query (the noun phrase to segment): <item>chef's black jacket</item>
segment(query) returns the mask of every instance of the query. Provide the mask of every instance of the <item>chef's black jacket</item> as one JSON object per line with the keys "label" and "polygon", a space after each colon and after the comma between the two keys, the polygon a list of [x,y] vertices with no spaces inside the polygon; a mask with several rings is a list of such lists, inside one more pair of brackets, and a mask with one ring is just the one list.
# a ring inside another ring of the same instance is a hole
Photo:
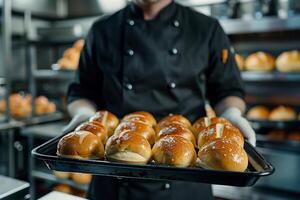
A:
{"label": "chef's black jacket", "polygon": [[[172,2],[159,13],[158,17],[152,20],[144,21],[142,10],[132,3],[113,15],[102,17],[94,23],[86,39],[86,43],[82,52],[75,81],[70,85],[68,93],[68,102],[83,98],[88,99],[96,105],[98,109],[106,109],[121,117],[128,113],[141,110],[150,112],[159,118],[170,113],[179,113],[185,115],[192,121],[205,114],[204,109],[204,102],[207,98],[213,106],[227,96],[237,96],[243,98],[244,93],[242,83],[228,39],[217,20],[199,13],[191,9]],[[90,189],[90,199],[194,199],[209,199],[208,193],[202,190],[210,191],[210,186],[195,183],[142,181],[102,177],[94,177]],[[223,51],[227,51],[228,55],[224,57]]]}

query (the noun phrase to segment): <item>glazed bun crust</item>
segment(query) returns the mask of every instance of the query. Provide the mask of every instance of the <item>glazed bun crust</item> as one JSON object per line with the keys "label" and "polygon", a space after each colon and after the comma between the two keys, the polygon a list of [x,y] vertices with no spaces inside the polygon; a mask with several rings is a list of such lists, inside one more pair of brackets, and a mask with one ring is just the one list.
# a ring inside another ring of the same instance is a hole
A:
{"label": "glazed bun crust", "polygon": [[297,119],[297,115],[294,109],[290,107],[280,106],[271,111],[269,118],[269,120],[274,121],[290,121],[295,120]]}
{"label": "glazed bun crust", "polygon": [[74,131],[64,136],[59,140],[57,148],[57,155],[61,157],[65,157],[81,159],[102,159],[104,156],[104,147],[102,143],[98,137],[92,133],[87,131]]}
{"label": "glazed bun crust", "polygon": [[127,115],[121,120],[124,121],[141,121],[148,124],[150,126],[154,127],[157,123],[155,119],[152,114],[148,113],[150,112],[141,111],[137,111],[139,112],[134,112]]}
{"label": "glazed bun crust", "polygon": [[210,142],[205,145],[199,150],[198,155],[202,167],[211,169],[229,171],[243,172],[247,169],[248,163],[248,158],[247,154],[243,148],[235,142],[231,140],[228,140],[223,138],[219,138]]}
{"label": "glazed bun crust", "polygon": [[268,120],[269,118],[270,112],[268,108],[264,106],[256,106],[254,107],[253,107],[249,110],[247,114],[247,118],[253,120]]}
{"label": "glazed bun crust", "polygon": [[295,50],[293,51],[284,52],[277,57],[276,62],[276,66],[278,70],[278,71],[285,72],[299,72],[300,70],[300,51]]}
{"label": "glazed bun crust", "polygon": [[225,118],[219,117],[207,118],[209,117],[202,117],[195,121],[192,127],[193,132],[195,136],[195,138],[198,138],[198,134],[206,128],[211,125],[219,123],[222,124],[227,125],[231,125],[231,123],[227,120]]}
{"label": "glazed bun crust", "polygon": [[195,147],[196,145],[196,140],[193,133],[187,128],[181,124],[177,123],[171,123],[160,130],[157,135],[157,140],[163,137],[168,136],[175,136],[182,137],[186,139],[191,142]]}
{"label": "glazed bun crust", "polygon": [[119,122],[119,120],[115,115],[108,111],[105,111],[101,110],[103,111],[98,111],[95,115],[91,117],[89,121],[97,121],[101,123],[105,126],[107,127],[108,131],[108,136],[111,136],[114,132],[115,128],[118,126]]}
{"label": "glazed bun crust", "polygon": [[114,135],[109,138],[106,145],[105,152],[106,158],[111,161],[124,163],[139,164],[145,164],[150,160],[151,156],[151,147],[148,141],[142,136],[133,131],[128,131],[122,133],[118,135]]}
{"label": "glazed bun crust", "polygon": [[214,124],[212,125],[211,125],[199,133],[198,138],[198,145],[199,149],[204,145],[209,142],[218,138],[223,138],[235,141],[236,143],[242,147],[244,146],[244,140],[243,136],[239,130],[240,129],[235,128],[234,126],[221,124]]}
{"label": "glazed bun crust", "polygon": [[191,129],[191,124],[189,120],[183,116],[181,115],[175,114],[177,115],[169,115],[161,119],[155,128],[157,133],[163,128],[168,125],[172,123],[177,123],[181,124],[186,127],[190,129]]}
{"label": "glazed bun crust", "polygon": [[270,71],[274,70],[275,66],[275,58],[271,55],[265,52],[257,52],[250,55],[246,58],[245,65],[245,69],[251,71]]}
{"label": "glazed bun crust", "polygon": [[78,126],[75,130],[76,131],[86,131],[90,132],[94,134],[98,137],[99,137],[103,145],[104,144],[105,144],[108,138],[108,131],[106,127],[100,123],[95,121],[91,122],[86,122]]}
{"label": "glazed bun crust", "polygon": [[181,137],[175,136],[169,135],[171,136],[166,136],[161,138],[157,141],[153,147],[152,152],[154,161],[158,164],[168,165],[172,166],[181,167],[185,167],[194,166],[195,164],[197,155],[193,144],[189,141]]}

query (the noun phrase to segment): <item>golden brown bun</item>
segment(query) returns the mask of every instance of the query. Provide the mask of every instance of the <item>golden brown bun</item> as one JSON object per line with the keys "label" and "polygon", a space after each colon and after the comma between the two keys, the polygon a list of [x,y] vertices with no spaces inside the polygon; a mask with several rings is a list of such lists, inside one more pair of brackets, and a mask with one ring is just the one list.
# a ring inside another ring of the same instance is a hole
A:
{"label": "golden brown bun", "polygon": [[141,121],[148,124],[153,127],[155,126],[157,122],[156,121],[152,114],[148,113],[150,112],[141,111],[137,111],[139,112],[134,112],[127,115],[121,120],[126,121]]}
{"label": "golden brown bun", "polygon": [[105,151],[106,158],[111,161],[119,162],[123,163],[140,164],[146,164],[149,160],[151,157],[151,147],[148,141],[142,136],[133,131],[128,131],[122,133],[118,135],[114,135],[109,138],[106,144]]}
{"label": "golden brown bun", "polygon": [[71,60],[78,60],[80,56],[80,53],[74,48],[69,48],[65,50],[63,56],[63,57],[68,59]]}
{"label": "golden brown bun", "polygon": [[276,60],[276,66],[278,70],[278,71],[285,72],[296,72],[300,71],[300,51],[294,50],[295,51],[291,51],[285,52],[279,55]]}
{"label": "golden brown bun", "polygon": [[104,144],[105,144],[108,138],[108,132],[106,127],[99,122],[94,121],[92,122],[86,122],[78,126],[75,130],[76,131],[87,131],[92,133],[99,137],[103,145]]}
{"label": "golden brown bun", "polygon": [[65,70],[75,70],[77,69],[79,60],[71,60],[67,58],[63,58],[65,57],[62,58],[58,60],[58,67],[59,65],[60,69]]}
{"label": "golden brown bun", "polygon": [[197,155],[193,144],[189,141],[182,137],[177,136],[173,135],[169,135],[161,138],[154,144],[152,151],[154,161],[159,164],[169,165],[179,167],[185,167],[194,166],[195,164]]}
{"label": "golden brown bun", "polygon": [[300,132],[292,132],[288,134],[288,139],[291,140],[296,141],[300,141]]}
{"label": "golden brown bun", "polygon": [[69,185],[63,184],[58,184],[60,185],[56,185],[53,189],[53,191],[56,191],[68,194],[72,194],[72,189]]}
{"label": "golden brown bun", "polygon": [[218,123],[216,124],[211,125],[199,133],[198,138],[198,145],[199,149],[204,145],[209,142],[217,138],[223,138],[235,141],[238,145],[239,144],[242,148],[244,144],[244,140],[243,136],[239,130],[240,129],[235,128],[234,126],[221,124]]}
{"label": "golden brown bun", "polygon": [[48,113],[47,112],[48,106],[50,102],[49,101],[45,96],[40,96],[36,98],[35,101],[35,112],[40,115]]}
{"label": "golden brown bun", "polygon": [[104,156],[104,148],[102,143],[98,137],[92,133],[87,131],[74,131],[62,137],[58,143],[57,150],[57,155],[61,157],[65,157],[81,159],[102,159]]}
{"label": "golden brown bun", "polygon": [[177,115],[169,115],[161,119],[155,128],[156,133],[158,133],[161,129],[169,124],[174,123],[179,123],[190,129],[191,129],[191,124],[188,119],[181,115],[175,114]]}
{"label": "golden brown bun", "polygon": [[157,140],[163,137],[172,135],[173,136],[177,136],[182,137],[188,140],[195,146],[196,146],[196,140],[192,132],[187,128],[181,124],[176,123],[172,123],[167,126],[166,126],[159,131],[157,135]]}
{"label": "golden brown bun", "polygon": [[119,120],[115,115],[108,111],[100,110],[102,111],[98,111],[95,115],[91,117],[89,121],[97,121],[101,123],[105,126],[107,127],[108,131],[108,136],[111,136],[114,132],[114,131],[118,125],[119,124]]}
{"label": "golden brown bun", "polygon": [[147,139],[151,146],[154,144],[155,140],[155,132],[153,128],[147,124],[144,123],[139,121],[124,121],[119,124],[114,133],[115,135],[119,135],[121,133],[128,131],[133,131]]}
{"label": "golden brown bun", "polygon": [[[26,98],[21,95],[17,93],[10,95],[9,99],[10,105],[10,112],[13,118],[21,118],[30,116],[32,109],[31,102],[28,102]],[[6,103],[7,102],[3,101],[1,107],[2,105],[3,112],[7,111],[6,110]]]}
{"label": "golden brown bun", "polygon": [[73,47],[74,48],[79,52],[81,52],[84,46],[85,42],[83,39],[79,39],[81,40],[77,40],[74,44]]}
{"label": "golden brown bun", "polygon": [[280,106],[271,111],[269,118],[269,120],[274,121],[287,121],[296,120],[297,116],[297,115],[294,109],[290,107]]}
{"label": "golden brown bun", "polygon": [[46,113],[52,113],[56,112],[56,106],[53,102],[49,102],[49,103],[45,110]]}
{"label": "golden brown bun", "polygon": [[53,171],[53,174],[57,177],[61,179],[68,179],[70,176],[70,172],[55,171]]}
{"label": "golden brown bun", "polygon": [[72,173],[71,176],[72,180],[77,183],[80,184],[89,184],[91,182],[92,176],[91,174],[79,173]]}
{"label": "golden brown bun", "polygon": [[247,169],[248,163],[248,158],[247,154],[243,148],[235,142],[227,139],[222,138],[218,138],[208,143],[201,148],[198,153],[198,156],[200,160],[202,167],[212,169],[219,170],[232,171],[243,172]]}
{"label": "golden brown bun", "polygon": [[241,71],[245,69],[244,68],[245,63],[244,59],[241,55],[237,54],[235,54],[235,60],[237,64],[238,67]]}
{"label": "golden brown bun", "polygon": [[280,131],[276,130],[278,131],[272,131],[267,134],[267,138],[270,140],[279,141],[281,141],[285,139],[285,133],[284,131]]}
{"label": "golden brown bun", "polygon": [[274,70],[275,66],[275,60],[273,56],[265,52],[257,52],[248,56],[245,62],[245,69],[251,71],[270,71]]}
{"label": "golden brown bun", "polygon": [[255,106],[253,107],[249,110],[247,114],[247,118],[253,120],[268,120],[269,118],[270,112],[268,108],[264,106]]}
{"label": "golden brown bun", "polygon": [[192,128],[195,138],[198,138],[198,134],[206,128],[211,125],[218,123],[222,124],[226,124],[231,125],[231,123],[227,120],[225,118],[217,117],[210,118],[206,117],[202,117],[195,121],[194,123],[192,127]]}

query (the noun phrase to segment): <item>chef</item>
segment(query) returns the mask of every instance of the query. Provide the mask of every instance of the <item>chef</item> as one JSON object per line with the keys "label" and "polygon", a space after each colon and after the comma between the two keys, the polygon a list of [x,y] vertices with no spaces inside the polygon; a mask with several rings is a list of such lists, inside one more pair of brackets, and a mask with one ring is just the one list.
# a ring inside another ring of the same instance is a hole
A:
{"label": "chef", "polygon": [[[245,112],[244,91],[242,82],[229,41],[217,20],[199,13],[187,7],[179,5],[171,0],[134,0],[128,6],[114,14],[100,18],[93,25],[86,38],[86,43],[81,55],[76,78],[69,88],[68,95],[68,110],[73,119],[65,129],[65,133],[71,131],[80,123],[86,120],[98,110],[103,109],[111,111],[121,117],[128,113],[135,111],[148,111],[158,118],[171,113],[182,114],[192,121],[205,114],[204,104],[207,100],[213,106],[218,115],[226,118],[239,128],[247,139],[255,145],[255,135],[246,119],[241,116]],[[107,177],[94,177],[89,190],[89,199],[102,199],[106,200],[127,199],[133,200],[142,199],[157,200],[166,199],[212,199],[210,185],[196,183],[136,180]]]}

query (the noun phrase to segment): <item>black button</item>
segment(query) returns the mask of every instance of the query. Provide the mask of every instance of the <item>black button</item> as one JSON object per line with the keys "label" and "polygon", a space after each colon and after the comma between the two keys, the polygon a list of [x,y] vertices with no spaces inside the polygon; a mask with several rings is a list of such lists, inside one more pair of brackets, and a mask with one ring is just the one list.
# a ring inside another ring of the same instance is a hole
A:
{"label": "black button", "polygon": [[127,55],[132,56],[134,55],[134,51],[132,49],[128,49],[127,51]]}
{"label": "black button", "polygon": [[178,50],[176,48],[172,48],[174,49],[171,49],[171,54],[176,55],[178,54]]}
{"label": "black button", "polygon": [[170,82],[169,85],[169,87],[173,89],[176,88],[176,83],[174,82]]}
{"label": "black button", "polygon": [[130,26],[134,26],[135,24],[134,20],[130,19],[128,19],[127,22]]}
{"label": "black button", "polygon": [[179,27],[180,25],[179,21],[177,20],[176,19],[173,23],[174,27]]}

